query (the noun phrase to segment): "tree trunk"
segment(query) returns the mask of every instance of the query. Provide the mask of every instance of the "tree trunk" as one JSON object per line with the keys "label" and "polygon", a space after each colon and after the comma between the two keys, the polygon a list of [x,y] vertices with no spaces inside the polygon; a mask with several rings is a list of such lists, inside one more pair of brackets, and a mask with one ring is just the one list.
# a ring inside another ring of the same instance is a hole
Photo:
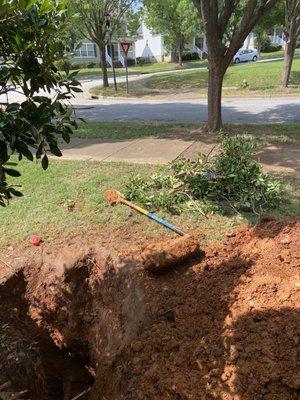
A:
{"label": "tree trunk", "polygon": [[170,62],[174,63],[177,62],[177,57],[176,50],[172,50],[170,54]]}
{"label": "tree trunk", "polygon": [[109,87],[108,76],[107,69],[107,65],[105,49],[105,45],[99,44],[98,44],[100,59],[100,65],[102,72],[103,88],[105,88]]}
{"label": "tree trunk", "polygon": [[289,40],[286,44],[283,72],[282,79],[282,86],[284,87],[288,87],[291,70],[292,65],[296,46],[296,40]]}
{"label": "tree trunk", "polygon": [[183,37],[181,37],[178,44],[178,61],[180,66],[184,65],[183,64],[183,59],[182,61],[183,55],[184,45],[184,41]]}
{"label": "tree trunk", "polygon": [[178,61],[180,66],[184,65],[183,64],[182,57],[182,51],[181,46],[178,51]]}
{"label": "tree trunk", "polygon": [[257,33],[256,42],[256,46],[258,54],[259,58],[260,57],[262,45],[262,35],[261,33]]}
{"label": "tree trunk", "polygon": [[222,130],[222,120],[221,105],[222,87],[224,75],[226,68],[224,69],[222,65],[218,65],[214,62],[210,62],[209,70],[208,87],[208,127],[209,131],[216,132]]}
{"label": "tree trunk", "polygon": [[258,58],[260,58],[262,45],[260,44],[262,43],[257,43],[257,48]]}

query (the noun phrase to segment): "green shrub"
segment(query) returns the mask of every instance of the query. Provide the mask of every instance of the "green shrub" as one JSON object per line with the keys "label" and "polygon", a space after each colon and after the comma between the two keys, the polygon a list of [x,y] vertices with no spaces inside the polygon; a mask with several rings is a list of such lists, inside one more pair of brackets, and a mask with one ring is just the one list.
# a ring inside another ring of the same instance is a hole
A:
{"label": "green shrub", "polygon": [[245,136],[238,136],[232,139],[225,135],[221,135],[221,146],[220,150],[213,160],[213,168],[216,175],[222,176],[221,180],[218,178],[212,188],[212,194],[214,199],[224,199],[240,210],[251,210],[255,212],[259,211],[263,209],[274,208],[279,204],[281,196],[281,189],[279,183],[272,180],[269,175],[263,172],[259,164],[253,157],[254,152],[257,146],[257,142],[253,139],[246,138]]}
{"label": "green shrub", "polygon": [[78,70],[82,68],[82,65],[81,64],[77,62],[73,62],[71,65],[71,69],[74,70]]}
{"label": "green shrub", "polygon": [[133,66],[137,65],[136,64],[135,60],[133,59],[127,59],[127,63],[128,67]]}
{"label": "green shrub", "polygon": [[127,198],[138,202],[151,209],[166,209],[171,212],[178,213],[187,208],[197,211],[199,207],[209,209],[219,208],[240,211],[251,211],[258,214],[267,209],[275,208],[280,203],[282,195],[282,189],[278,182],[271,179],[269,175],[263,172],[260,166],[253,156],[257,144],[254,139],[238,135],[233,139],[222,133],[220,137],[220,148],[216,155],[210,157],[200,154],[196,161],[182,160],[173,163],[168,167],[164,167],[153,174],[146,180],[138,176],[134,176],[127,187]]}
{"label": "green shrub", "polygon": [[278,44],[270,44],[268,47],[262,48],[262,52],[268,53],[275,52],[281,50],[282,50],[282,46]]}
{"label": "green shrub", "polygon": [[278,51],[282,49],[282,46],[279,44],[271,43],[271,41],[269,37],[268,36],[268,40],[264,39],[264,40],[262,44],[261,51],[267,53],[274,52]]}
{"label": "green shrub", "polygon": [[91,61],[87,63],[86,66],[87,68],[91,68],[91,69],[95,67],[96,65],[96,63]]}
{"label": "green shrub", "polygon": [[265,33],[258,35],[255,39],[254,43],[256,48],[261,49],[261,51],[265,51],[263,49],[267,48],[271,45],[271,41],[269,37],[266,33]]}
{"label": "green shrub", "polygon": [[71,68],[71,63],[69,59],[62,59],[55,62],[55,64],[56,68],[60,71],[69,71]]}
{"label": "green shrub", "polygon": [[199,56],[197,52],[188,52],[184,54],[183,53],[182,60],[184,61],[188,61],[199,60]]}
{"label": "green shrub", "polygon": [[144,57],[137,57],[136,60],[136,64],[139,65],[143,65],[149,63]]}

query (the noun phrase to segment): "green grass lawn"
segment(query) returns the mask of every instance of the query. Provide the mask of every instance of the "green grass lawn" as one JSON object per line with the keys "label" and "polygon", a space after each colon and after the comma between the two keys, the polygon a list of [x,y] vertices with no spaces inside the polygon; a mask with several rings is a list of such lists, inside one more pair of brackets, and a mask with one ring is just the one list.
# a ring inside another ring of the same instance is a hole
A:
{"label": "green grass lawn", "polygon": [[[142,138],[151,136],[160,137],[178,137],[193,140],[205,140],[204,135],[206,135],[208,141],[212,135],[204,132],[205,124],[184,123],[156,122],[145,121],[141,122],[137,121],[126,121],[126,123],[119,121],[104,121],[99,122],[80,123],[78,130],[74,131],[73,136],[79,138],[124,140]],[[293,143],[300,140],[300,129],[299,124],[224,124],[224,132],[248,134],[257,137],[262,144],[272,144]]]}
{"label": "green grass lawn", "polygon": [[[255,91],[259,90],[270,91],[274,90],[279,91],[281,77],[283,65],[283,60],[264,63],[247,63],[240,65],[229,67],[224,78],[224,89],[229,88],[238,88],[239,92],[244,91],[241,87],[243,80],[247,81],[249,85],[248,91]],[[189,89],[193,90],[198,89],[207,89],[208,70],[200,70],[198,71],[184,71],[180,73],[165,74],[163,75],[150,77],[146,82],[146,87],[153,89]],[[299,91],[300,85],[300,58],[296,58],[293,63],[290,84],[298,86],[295,90]]]}
{"label": "green grass lawn", "polygon": [[[112,208],[107,203],[103,195],[104,191],[109,188],[115,188],[122,192],[131,176],[137,173],[144,175],[155,169],[148,166],[119,163],[105,163],[85,161],[51,161],[49,168],[45,173],[40,165],[23,160],[18,168],[22,174],[18,181],[22,186],[24,197],[12,200],[9,206],[0,209],[0,249],[11,244],[15,245],[25,240],[29,243],[31,237],[38,234],[47,242],[55,241],[59,238],[62,242],[67,236],[75,234],[87,235],[92,232],[101,235],[114,231],[127,225],[135,225],[140,232],[141,239],[144,235],[158,236],[167,234],[163,228],[158,229],[156,224],[150,222],[147,218],[131,212],[127,207],[120,206]],[[218,215],[204,221],[202,216],[197,216],[189,212],[178,216],[173,216],[164,212],[165,217],[187,229],[197,226],[202,223],[210,230],[210,238],[219,238],[221,232],[246,220],[239,215],[229,217]]]}
{"label": "green grass lawn", "polygon": [[[278,51],[265,53],[261,52],[260,56],[260,60],[276,58],[280,58],[284,57],[284,51],[283,49]],[[300,53],[297,48],[296,53],[296,55],[299,55]]]}
{"label": "green grass lawn", "polygon": [[[148,74],[158,72],[164,72],[168,71],[188,69],[201,67],[207,65],[207,61],[196,60],[194,61],[190,61],[184,62],[183,66],[181,66],[177,63],[171,63],[167,62],[155,63],[140,65],[132,66],[128,68],[129,75]],[[82,68],[79,72],[78,77],[81,79],[97,76],[98,74],[101,78],[101,68]],[[115,70],[117,76],[125,76],[125,68],[116,68]],[[108,68],[108,73],[111,78],[113,74],[112,68]]]}
{"label": "green grass lawn", "polygon": [[[223,95],[236,96],[274,94],[300,94],[300,58],[295,58],[293,64],[289,88],[283,88],[280,86],[283,64],[282,60],[263,63],[245,63],[238,65],[230,66],[225,74],[223,88]],[[191,71],[187,70],[178,72],[168,73],[146,77],[142,80],[134,81],[130,82],[130,96],[139,96],[165,94],[173,94],[194,92],[199,94],[206,95],[207,91],[208,69],[201,69],[197,71],[193,70]],[[104,90],[100,87],[92,88],[90,93],[107,96],[127,96],[125,89],[125,83],[120,83],[117,95],[112,88]],[[249,86],[246,88],[242,88],[242,84],[245,79]]]}
{"label": "green grass lawn", "polygon": [[[47,242],[55,241],[59,238],[62,242],[69,235],[76,234],[87,235],[91,232],[101,235],[111,232],[125,226],[129,223],[135,225],[140,232],[140,236],[147,235],[157,236],[164,235],[165,231],[141,216],[132,213],[125,207],[120,206],[113,208],[108,206],[103,196],[104,190],[112,187],[122,191],[133,174],[139,173],[144,176],[154,169],[147,166],[116,163],[105,163],[85,161],[51,161],[49,168],[45,173],[39,165],[25,161],[20,162],[19,169],[22,175],[17,182],[22,184],[23,197],[12,200],[9,206],[0,209],[0,248],[13,244],[15,245],[24,240],[29,241],[32,236],[38,234]],[[207,235],[207,240],[216,240],[221,238],[227,230],[239,224],[249,222],[255,222],[255,216],[230,215],[210,215],[208,220],[198,214],[194,214],[189,211],[175,217],[165,212],[161,215],[186,229],[200,227]],[[286,186],[290,199],[281,209],[274,211],[279,217],[300,215],[299,202],[299,179],[281,174],[280,178]]]}
{"label": "green grass lawn", "polygon": [[126,123],[119,121],[104,121],[100,122],[79,123],[79,129],[74,132],[73,136],[81,138],[92,138],[107,139],[122,140],[133,139],[152,136],[171,136],[179,132],[185,134],[189,137],[191,137],[191,130],[199,128],[199,125],[188,123],[180,123],[158,122],[145,121],[141,122],[137,121],[126,121]]}
{"label": "green grass lawn", "polygon": [[[151,73],[187,69],[202,67],[207,65],[207,61],[195,60],[193,61],[188,61],[184,62],[182,67],[177,63],[173,63],[165,62],[148,64],[132,66],[128,68],[129,73],[130,75],[143,74],[147,74]],[[79,72],[79,78],[83,79],[98,75],[101,76],[101,68],[82,68]],[[284,56],[284,51],[280,49],[280,51],[268,53],[261,53],[260,59],[279,58]],[[125,68],[117,68],[116,72],[118,76],[125,76]],[[112,76],[112,70],[110,67],[108,70],[109,76]],[[296,55],[300,56],[300,49],[296,49]]]}
{"label": "green grass lawn", "polygon": [[[0,209],[0,248],[26,240],[29,244],[29,239],[36,234],[41,235],[45,241],[50,242],[64,238],[71,234],[87,235],[91,232],[102,235],[128,225],[135,226],[141,237],[147,234],[155,236],[164,235],[166,232],[142,217],[132,213],[125,207],[120,206],[112,208],[106,204],[103,193],[107,188],[115,188],[123,192],[131,176],[137,173],[145,176],[158,167],[123,163],[106,163],[86,161],[58,161],[51,159],[48,171],[43,171],[38,162],[21,161],[18,168],[23,175],[19,178],[10,178],[10,184],[21,184],[24,197],[13,199],[8,207]],[[149,123],[139,122],[126,123],[120,122],[94,123],[82,124],[76,133],[77,137],[97,137],[103,139],[125,139],[149,136],[172,137],[176,135],[188,135],[196,140],[201,132],[202,138],[205,133],[198,125],[154,122]],[[207,235],[207,240],[217,240],[235,225],[247,222],[256,222],[252,215],[211,215],[208,220],[197,214],[188,211],[177,217],[164,212],[162,215],[186,229],[199,226]],[[246,133],[259,137],[262,144],[271,143],[299,143],[299,124],[276,124],[272,125],[226,125],[225,131],[233,133]],[[287,200],[280,209],[273,211],[277,216],[300,216],[300,177],[295,174],[281,174],[277,176],[285,185],[288,196]]]}

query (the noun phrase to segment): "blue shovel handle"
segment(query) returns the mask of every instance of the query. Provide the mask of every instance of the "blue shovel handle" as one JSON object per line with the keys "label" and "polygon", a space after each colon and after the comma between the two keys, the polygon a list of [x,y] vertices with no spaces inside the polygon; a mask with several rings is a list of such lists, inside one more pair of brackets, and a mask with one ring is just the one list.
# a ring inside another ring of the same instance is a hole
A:
{"label": "blue shovel handle", "polygon": [[169,229],[175,232],[181,236],[184,236],[188,233],[175,226],[169,222],[161,218],[155,214],[153,213],[148,212],[147,214],[148,218],[153,220],[164,226]]}

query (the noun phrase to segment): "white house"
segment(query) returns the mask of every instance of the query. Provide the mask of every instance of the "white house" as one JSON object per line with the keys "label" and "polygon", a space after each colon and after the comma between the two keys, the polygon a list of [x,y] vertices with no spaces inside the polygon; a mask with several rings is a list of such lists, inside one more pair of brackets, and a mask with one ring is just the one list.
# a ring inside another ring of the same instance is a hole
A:
{"label": "white house", "polygon": [[[99,51],[96,45],[91,42],[87,40],[83,41],[81,47],[76,50],[73,57],[74,61],[80,64],[86,65],[92,63],[99,65],[100,61]],[[125,67],[125,61],[124,54],[121,47],[120,43],[116,40],[112,40],[112,44],[107,46],[106,47],[106,59],[108,64],[112,66],[112,59],[116,66]],[[134,42],[132,38],[126,40],[132,43],[127,56],[128,59],[135,60]]]}
{"label": "white house", "polygon": [[[284,35],[282,31],[279,31],[275,29],[274,28],[273,32],[270,32],[269,37],[271,41],[272,45],[273,44],[281,45],[283,48],[285,45]],[[244,44],[242,48],[246,49],[250,48],[255,48],[255,35],[254,33],[250,33],[244,42]]]}
{"label": "white house", "polygon": [[[163,36],[155,33],[148,28],[143,21],[138,31],[136,37],[113,39],[112,44],[106,47],[106,59],[109,65],[112,65],[112,59],[116,66],[125,66],[124,54],[119,43],[123,40],[130,42],[131,46],[127,58],[131,60],[143,59],[147,62],[160,62],[169,60],[170,56],[167,51],[164,45],[164,40]],[[100,62],[99,52],[96,45],[87,40],[83,42],[81,47],[75,51],[74,57],[74,61],[83,64],[94,63],[98,65]],[[204,35],[201,37],[192,39],[190,43],[186,45],[185,52],[197,52],[201,59],[207,52],[206,43]]]}
{"label": "white house", "polygon": [[[170,55],[165,47],[164,43],[164,39],[162,35],[156,34],[148,28],[143,21],[139,30],[139,37],[135,41],[135,58],[142,58],[150,62],[161,62],[169,59]],[[192,38],[189,43],[185,45],[185,52],[197,52],[201,59],[207,51],[205,36],[203,35],[197,38]]]}
{"label": "white house", "polygon": [[[108,64],[111,65],[113,61],[116,66],[125,66],[125,60],[124,55],[120,43],[123,40],[132,43],[127,58],[131,60],[143,59],[147,62],[158,62],[167,61],[171,58],[164,45],[164,39],[162,35],[156,34],[147,27],[143,21],[138,31],[137,36],[128,38],[112,39],[112,45],[106,47],[106,59]],[[81,64],[87,64],[92,62],[98,65],[100,61],[98,49],[94,44],[88,41],[84,41],[79,49],[74,53],[74,61],[75,61]],[[207,57],[207,48],[205,34],[193,39],[185,47],[185,51],[198,53],[200,59]],[[276,32],[275,28],[270,38],[273,43],[284,45],[283,34]],[[255,48],[255,36],[252,32],[246,39],[242,48]]]}
{"label": "white house", "polygon": [[135,58],[142,58],[149,62],[160,62],[164,61],[165,52],[164,47],[164,40],[163,36],[154,33],[146,26],[143,21],[141,25],[138,32],[138,37],[135,42]]}

